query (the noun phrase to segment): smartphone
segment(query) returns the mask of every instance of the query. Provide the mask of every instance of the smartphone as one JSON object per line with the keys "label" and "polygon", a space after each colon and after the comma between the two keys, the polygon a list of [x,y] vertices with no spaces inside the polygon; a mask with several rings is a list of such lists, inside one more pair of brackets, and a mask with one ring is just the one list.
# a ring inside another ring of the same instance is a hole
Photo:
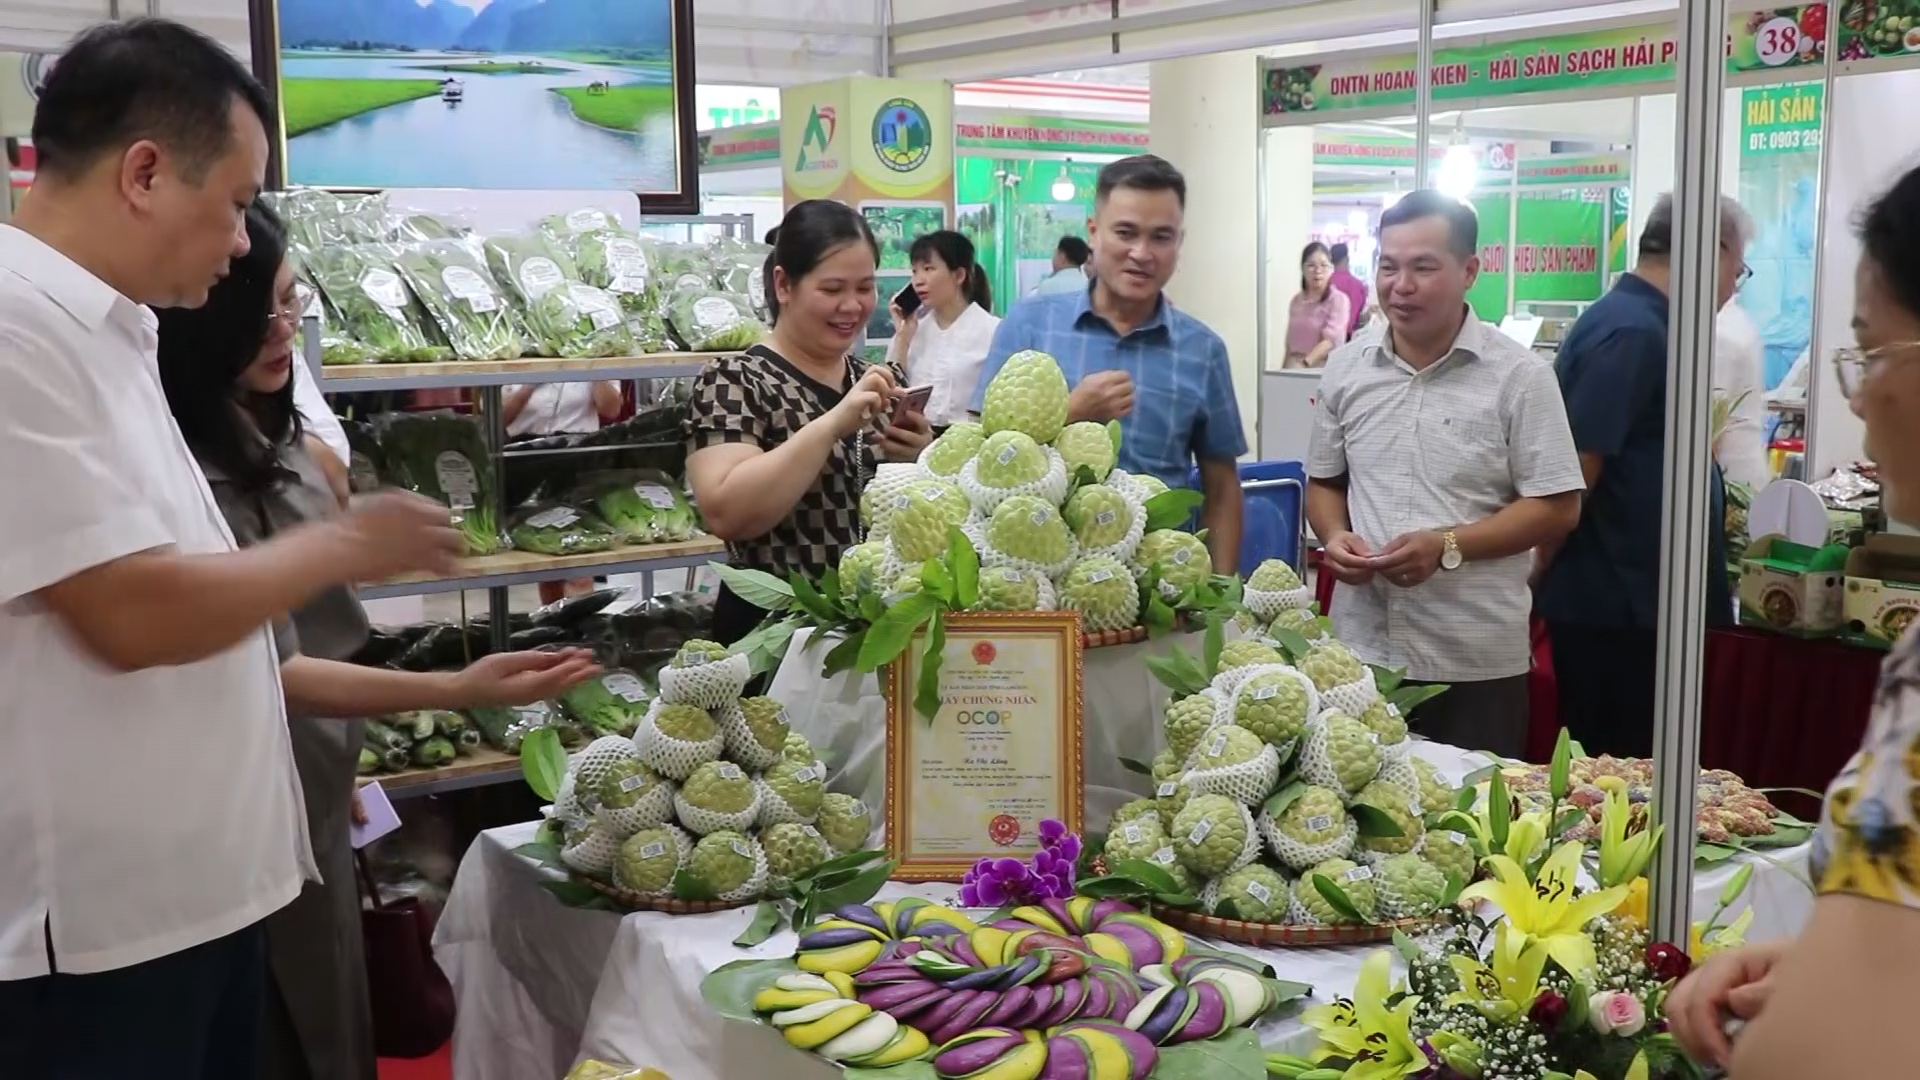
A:
{"label": "smartphone", "polygon": [[897,306],[904,316],[911,317],[920,306],[922,302],[911,282],[893,296],[892,305]]}
{"label": "smartphone", "polygon": [[908,389],[896,396],[889,424],[897,424],[902,417],[909,414],[923,414],[930,399],[933,387],[927,385]]}

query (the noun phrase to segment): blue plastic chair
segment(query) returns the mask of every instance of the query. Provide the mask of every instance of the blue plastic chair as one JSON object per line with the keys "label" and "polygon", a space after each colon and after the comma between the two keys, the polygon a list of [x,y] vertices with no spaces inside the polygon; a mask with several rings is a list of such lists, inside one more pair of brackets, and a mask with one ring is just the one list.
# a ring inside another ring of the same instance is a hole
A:
{"label": "blue plastic chair", "polygon": [[[1249,575],[1266,559],[1281,559],[1304,577],[1306,572],[1302,524],[1304,513],[1305,470],[1300,461],[1274,461],[1242,464],[1239,469],[1245,504],[1240,561],[1240,574]],[[1201,486],[1199,470],[1195,469],[1190,476],[1188,485],[1198,491]]]}

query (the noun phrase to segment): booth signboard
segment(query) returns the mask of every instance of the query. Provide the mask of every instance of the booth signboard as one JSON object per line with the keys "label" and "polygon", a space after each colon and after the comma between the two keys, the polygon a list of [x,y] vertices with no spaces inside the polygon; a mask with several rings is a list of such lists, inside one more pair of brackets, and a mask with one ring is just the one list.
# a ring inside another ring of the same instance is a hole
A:
{"label": "booth signboard", "polygon": [[1593,186],[1598,187],[1629,183],[1632,154],[1625,152],[1610,152],[1601,154],[1555,155],[1520,160],[1518,167],[1518,183],[1523,186],[1579,187]]}
{"label": "booth signboard", "polygon": [[956,145],[963,151],[994,150],[1051,153],[1087,153],[1122,156],[1146,153],[1150,144],[1146,124],[1057,117],[995,115],[989,116],[962,116],[955,125]]}
{"label": "booth signboard", "polygon": [[704,167],[727,168],[776,162],[780,159],[781,140],[780,123],[775,121],[715,129],[700,133],[698,141],[700,164]]}
{"label": "booth signboard", "polygon": [[1825,2],[1799,6],[1732,14],[1733,26],[1730,32],[1728,69],[1730,73],[1780,69],[1822,63],[1828,28],[1828,6]]}
{"label": "booth signboard", "polygon": [[1920,19],[1906,3],[1884,3],[1879,0],[1846,0],[1839,7],[1840,22],[1837,60],[1852,63],[1874,60],[1911,60],[1920,56]]}
{"label": "booth signboard", "polygon": [[886,841],[901,881],[957,881],[980,859],[1027,856],[1040,849],[1039,823],[1052,818],[1078,834],[1083,826],[1084,777],[1082,763],[1082,638],[1078,614],[1068,612],[954,614],[944,619],[939,709],[930,721],[913,707],[923,645],[918,637],[887,670],[887,750]]}
{"label": "booth signboard", "polygon": [[[1313,147],[1313,163],[1317,166],[1350,167],[1414,167],[1414,136],[1330,129],[1316,132]],[[1469,147],[1474,151],[1478,171],[1489,176],[1489,182],[1502,183],[1513,171],[1516,154],[1515,142],[1504,140],[1473,139]],[[1448,145],[1437,142],[1429,146],[1428,154],[1430,161],[1437,162],[1445,158]]]}
{"label": "booth signboard", "polygon": [[1601,244],[1605,234],[1606,204],[1601,197],[1588,198],[1585,192],[1569,192],[1567,198],[1529,192],[1521,196],[1517,209],[1518,231],[1523,240],[1514,245],[1512,253],[1516,301],[1591,301],[1602,295]]}

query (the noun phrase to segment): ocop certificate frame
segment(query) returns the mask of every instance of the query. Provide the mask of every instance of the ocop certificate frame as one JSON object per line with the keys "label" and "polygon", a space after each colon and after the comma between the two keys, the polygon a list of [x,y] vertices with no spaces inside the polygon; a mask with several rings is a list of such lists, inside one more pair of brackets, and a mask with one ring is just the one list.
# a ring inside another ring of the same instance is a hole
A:
{"label": "ocop certificate frame", "polygon": [[888,683],[886,837],[899,880],[956,882],[981,858],[1028,855],[1039,849],[1038,823],[1047,818],[1061,820],[1071,832],[1082,832],[1084,777],[1082,765],[1082,633],[1077,612],[953,614],[946,619],[939,710],[930,723],[913,709],[923,635],[891,667]]}

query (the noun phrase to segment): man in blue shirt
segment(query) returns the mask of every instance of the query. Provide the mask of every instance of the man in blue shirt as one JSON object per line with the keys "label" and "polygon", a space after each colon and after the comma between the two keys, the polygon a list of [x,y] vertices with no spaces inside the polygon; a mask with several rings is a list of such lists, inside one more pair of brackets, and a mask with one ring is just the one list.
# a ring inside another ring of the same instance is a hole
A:
{"label": "man in blue shirt", "polygon": [[[1548,624],[1563,722],[1589,753],[1651,757],[1658,649],[1657,617],[1661,548],[1673,207],[1670,194],[1659,199],[1644,228],[1635,269],[1583,314],[1560,345],[1556,368],[1589,493],[1578,526],[1559,551],[1541,550],[1535,610]],[[1731,607],[1723,529],[1724,495],[1719,468],[1714,466],[1710,506],[1706,614],[1709,627],[1729,624]],[[1717,298],[1723,307],[1745,275],[1744,253],[1751,220],[1733,199],[1721,199]]]}
{"label": "man in blue shirt", "polygon": [[998,328],[974,392],[972,412],[980,413],[985,389],[1012,353],[1036,349],[1057,359],[1071,388],[1069,421],[1121,422],[1123,437],[1119,466],[1128,472],[1154,476],[1174,487],[1184,487],[1197,460],[1205,499],[1202,520],[1215,569],[1228,574],[1238,569],[1243,507],[1237,460],[1247,449],[1226,348],[1220,337],[1193,317],[1175,309],[1163,293],[1176,268],[1183,238],[1185,179],[1170,163],[1151,154],[1111,162],[1098,175],[1094,216],[1089,223],[1091,286],[1073,292],[1029,297],[1014,306]]}

